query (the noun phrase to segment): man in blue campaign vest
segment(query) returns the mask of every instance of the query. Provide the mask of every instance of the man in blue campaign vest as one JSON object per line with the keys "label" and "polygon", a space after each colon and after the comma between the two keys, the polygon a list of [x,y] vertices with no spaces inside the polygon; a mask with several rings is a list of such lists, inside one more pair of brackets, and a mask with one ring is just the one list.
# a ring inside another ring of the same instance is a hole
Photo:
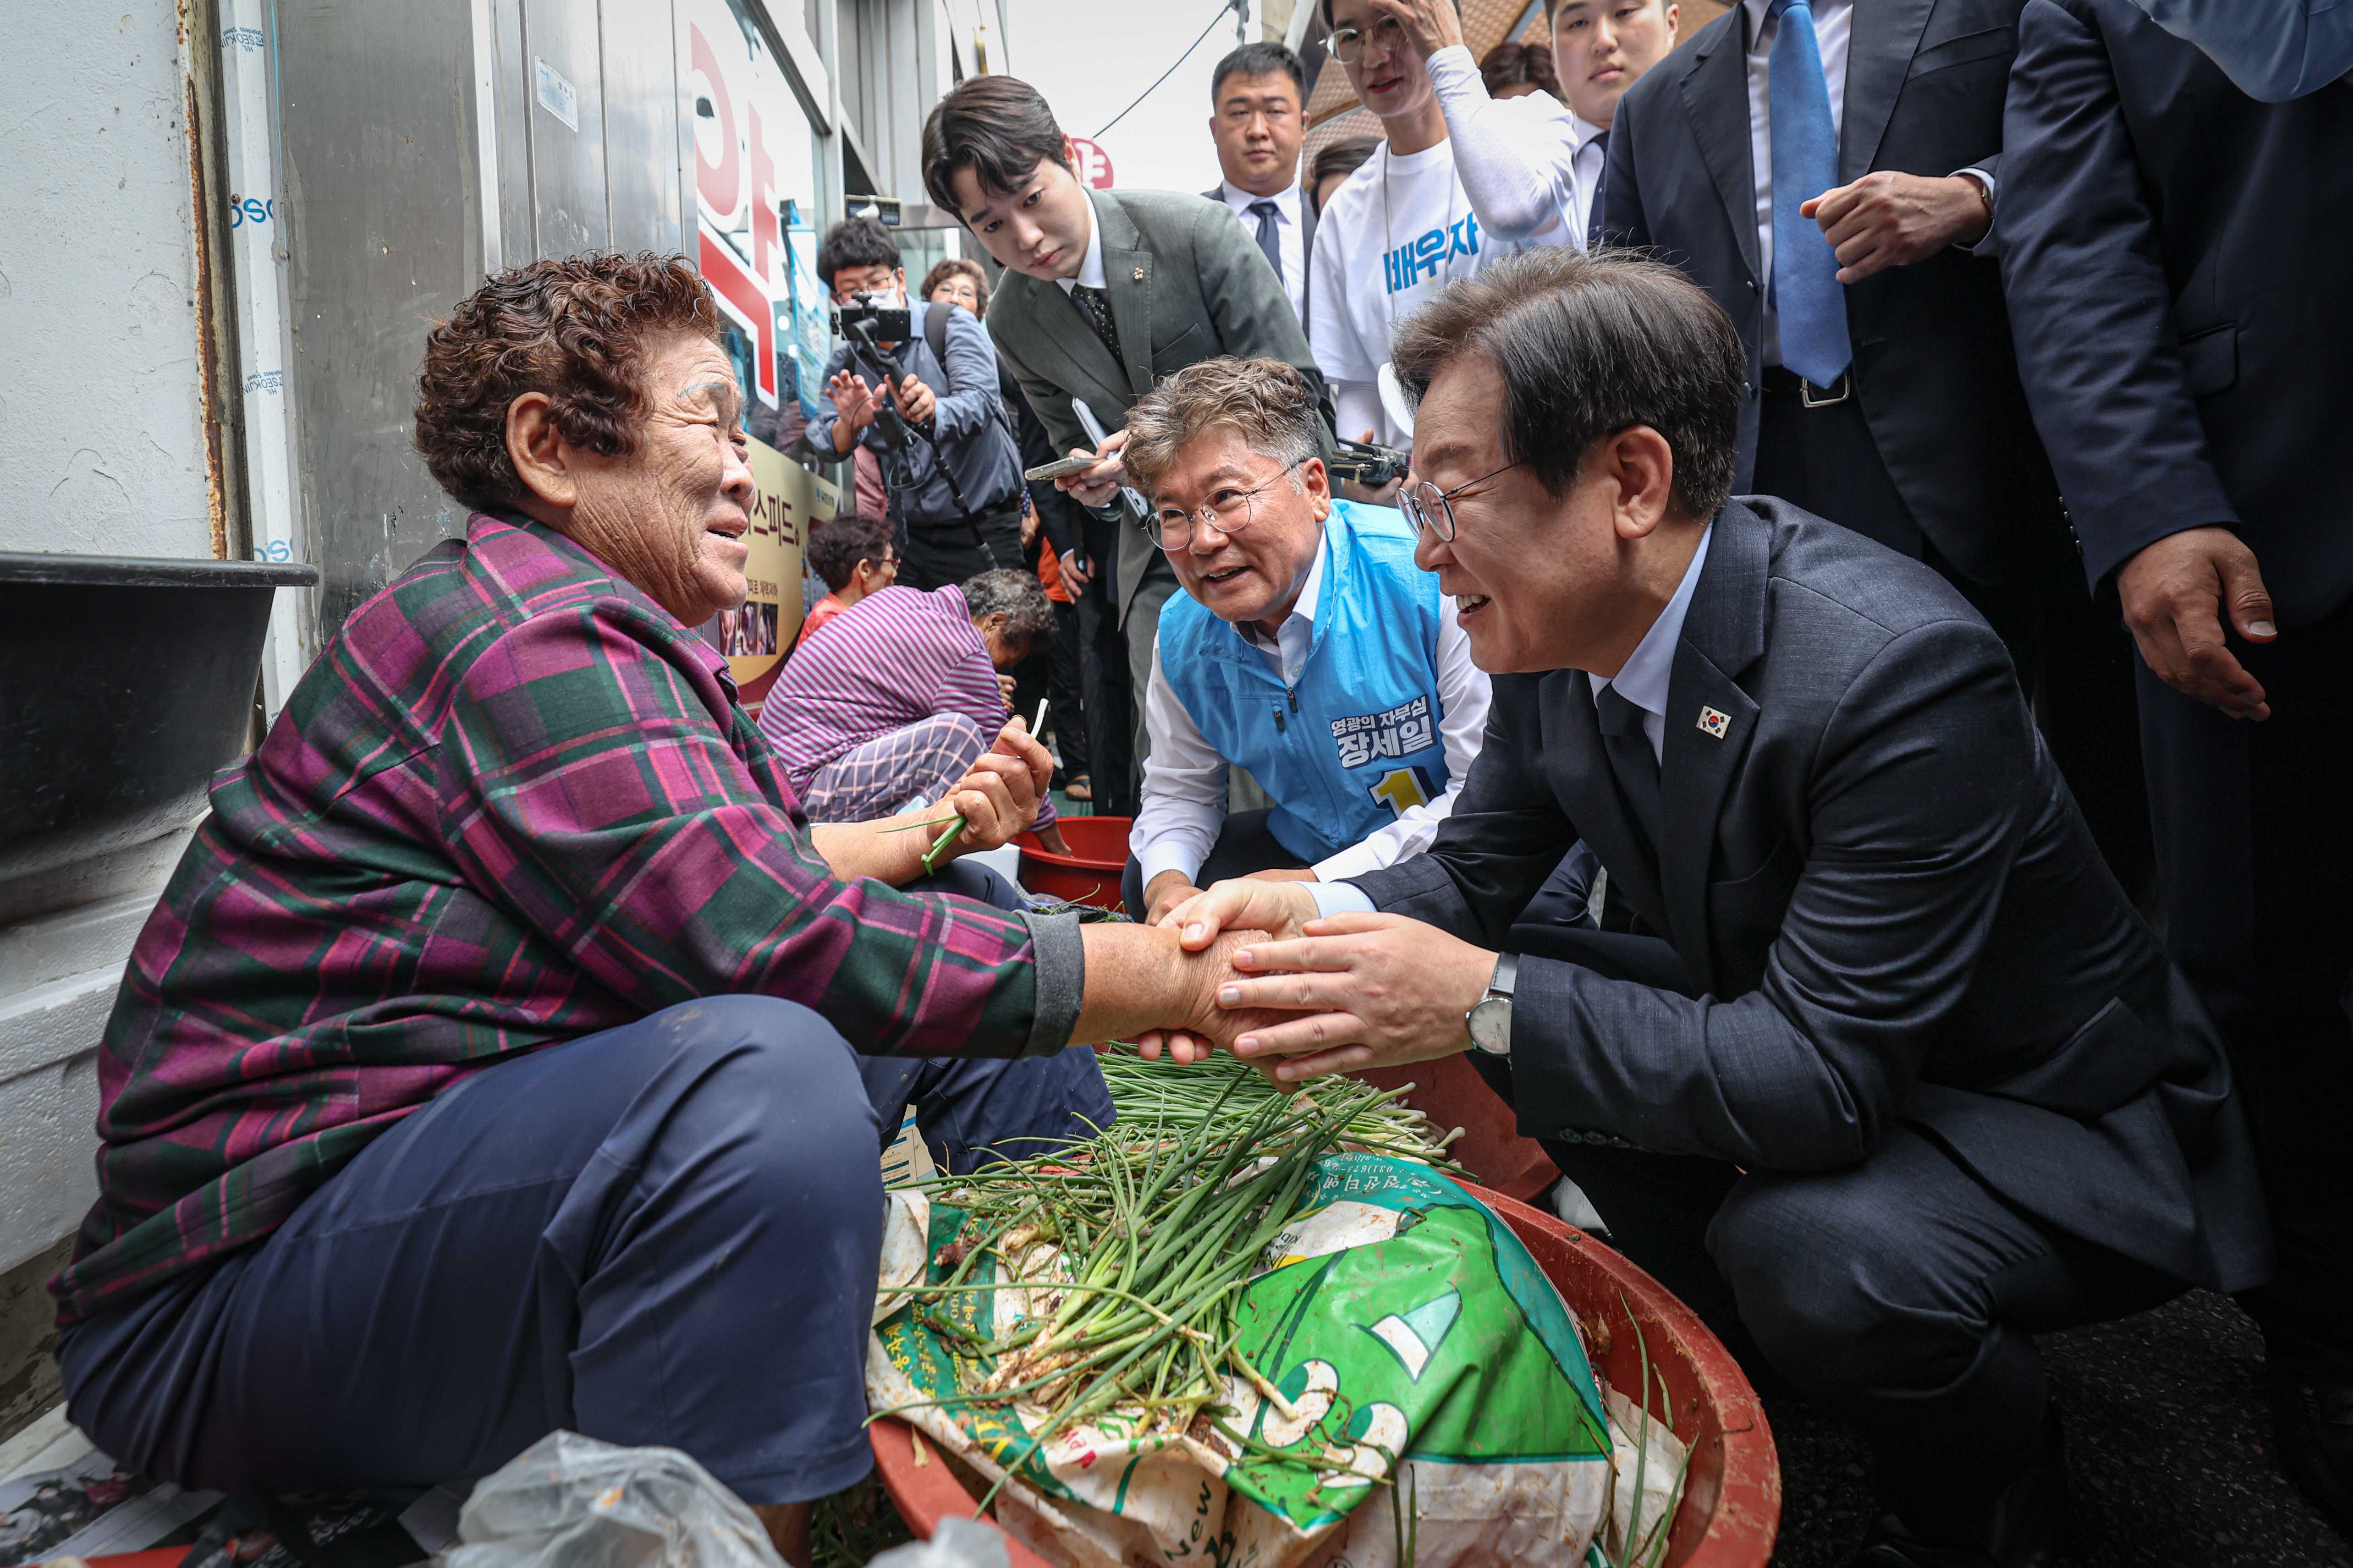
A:
{"label": "man in blue campaign vest", "polygon": [[[1396,510],[1333,499],[1320,456],[1318,407],[1304,377],[1286,363],[1224,358],[1202,361],[1169,378],[1129,411],[1126,471],[1152,500],[1151,528],[1185,591],[1164,609],[1145,715],[1151,745],[1123,889],[1130,911],[1149,921],[1215,879],[1252,874],[1310,879],[1363,874],[1424,848],[1450,810],[1479,746],[1489,699],[1488,679],[1472,664],[1453,604],[1413,562],[1414,533]],[[1276,803],[1267,810],[1228,813],[1230,768],[1245,768]]]}

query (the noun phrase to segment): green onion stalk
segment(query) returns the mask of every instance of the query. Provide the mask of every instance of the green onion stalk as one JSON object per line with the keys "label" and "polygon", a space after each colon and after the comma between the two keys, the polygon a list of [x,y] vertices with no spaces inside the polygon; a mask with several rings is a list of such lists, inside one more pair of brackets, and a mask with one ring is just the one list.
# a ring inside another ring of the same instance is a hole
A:
{"label": "green onion stalk", "polygon": [[[1426,1122],[1395,1103],[1404,1094],[1336,1079],[1306,1094],[1278,1091],[1245,1064],[1149,1067],[1124,1052],[1103,1058],[1119,1117],[1114,1126],[1042,1156],[916,1184],[968,1216],[956,1239],[934,1258],[946,1277],[905,1290],[957,1364],[957,1394],[920,1404],[1044,1411],[1024,1449],[1002,1457],[1006,1471],[1068,1430],[1115,1411],[1143,1432],[1223,1438],[1228,1449],[1309,1467],[1329,1466],[1346,1443],[1321,1433],[1320,1453],[1271,1449],[1229,1425],[1229,1377],[1238,1377],[1286,1415],[1296,1410],[1240,1348],[1242,1289],[1303,1202],[1316,1159],[1348,1147],[1442,1163],[1445,1142],[1426,1136]],[[1018,1289],[1029,1310],[999,1332],[992,1321],[978,1331],[941,1310],[954,1297]]]}

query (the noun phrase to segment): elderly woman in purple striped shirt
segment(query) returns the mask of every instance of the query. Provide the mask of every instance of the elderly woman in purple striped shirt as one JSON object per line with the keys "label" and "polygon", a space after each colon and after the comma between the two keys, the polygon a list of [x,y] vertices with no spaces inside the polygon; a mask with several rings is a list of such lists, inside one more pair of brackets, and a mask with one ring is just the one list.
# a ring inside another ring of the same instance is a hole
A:
{"label": "elderly woman in purple striped shirt", "polygon": [[[215,780],[211,808],[136,945],[100,1050],[100,1194],[54,1289],[70,1416],[110,1453],[160,1480],[242,1491],[418,1486],[483,1475],[553,1428],[687,1449],[763,1514],[788,1561],[806,1561],[807,1504],[867,1470],[862,1368],[881,1226],[877,1153],[908,1101],[947,1162],[1109,1118],[1092,1054],[1067,1046],[1167,1027],[1231,1036],[1212,998],[1227,963],[1181,956],[1173,934],[1029,912],[970,867],[919,882],[925,833],[810,824],[698,625],[744,600],[749,476],[739,396],[709,290],[680,260],[600,255],[534,263],[494,277],[429,337],[415,431],[429,468],[473,515],[338,628],[255,754]],[[1032,822],[1047,755],[1014,724],[937,805],[967,819],[954,852],[996,845]]]}
{"label": "elderly woman in purple striped shirt", "polygon": [[[903,813],[954,797],[954,792],[1001,732],[1012,745],[1028,741],[1027,729],[1008,722],[1009,670],[1029,656],[1054,628],[1053,607],[1033,574],[998,568],[929,593],[893,585],[870,595],[829,622],[826,637],[798,648],[769,693],[759,721],[791,784],[813,814],[833,821],[856,822]],[[1040,795],[1034,826],[1039,842],[1050,852],[1069,854],[1050,800]]]}

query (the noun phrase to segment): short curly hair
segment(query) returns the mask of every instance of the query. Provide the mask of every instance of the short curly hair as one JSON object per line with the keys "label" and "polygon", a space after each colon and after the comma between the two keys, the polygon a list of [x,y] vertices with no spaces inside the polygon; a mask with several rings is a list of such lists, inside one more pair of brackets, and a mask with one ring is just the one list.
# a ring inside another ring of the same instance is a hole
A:
{"label": "short curly hair", "polygon": [[557,429],[574,446],[616,458],[631,454],[647,405],[638,372],[650,340],[681,331],[719,341],[721,316],[704,279],[681,257],[595,252],[534,261],[491,276],[429,333],[417,386],[413,440],[436,481],[457,500],[480,511],[509,509],[525,494],[506,447],[507,411],[516,398],[535,391],[549,396]]}

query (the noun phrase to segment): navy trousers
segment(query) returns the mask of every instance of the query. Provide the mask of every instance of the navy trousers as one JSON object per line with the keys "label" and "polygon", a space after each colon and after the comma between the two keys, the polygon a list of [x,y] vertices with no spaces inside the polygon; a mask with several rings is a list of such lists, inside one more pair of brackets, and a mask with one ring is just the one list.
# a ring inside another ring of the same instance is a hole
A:
{"label": "navy trousers", "polygon": [[814,1011],[774,998],[732,995],[700,1000],[489,1068],[446,1092],[375,1141],[264,1241],[66,1331],[58,1348],[71,1417],[105,1452],[156,1479],[239,1492],[431,1485],[482,1476],[558,1426],[617,1443],[682,1447],[750,1503],[790,1503],[838,1491],[869,1469],[863,1375],[882,1213],[878,1153],[910,1101],[934,1150],[952,1169],[1109,1122],[1112,1113],[1092,1051],[1012,1061],[863,1058]]}
{"label": "navy trousers", "polygon": [[[1554,1136],[1525,1125],[1602,1215],[1611,1244],[1689,1304],[1745,1361],[1757,1354],[1793,1386],[1853,1417],[1873,1447],[1881,1493],[1915,1531],[1959,1545],[1981,1541],[1987,1509],[2042,1447],[2050,1394],[2031,1336],[2145,1310],[2187,1288],[2162,1272],[2041,1223],[1988,1188],[1928,1136],[1900,1123],[1860,1165],[1828,1172],[1745,1173],[1725,1163]],[[1512,945],[1528,955],[1579,963],[1612,978],[1688,992],[1683,963],[1669,945],[1653,937],[1522,922],[1512,930]],[[1472,1057],[1508,1100],[1511,1070],[1496,1058]]]}

